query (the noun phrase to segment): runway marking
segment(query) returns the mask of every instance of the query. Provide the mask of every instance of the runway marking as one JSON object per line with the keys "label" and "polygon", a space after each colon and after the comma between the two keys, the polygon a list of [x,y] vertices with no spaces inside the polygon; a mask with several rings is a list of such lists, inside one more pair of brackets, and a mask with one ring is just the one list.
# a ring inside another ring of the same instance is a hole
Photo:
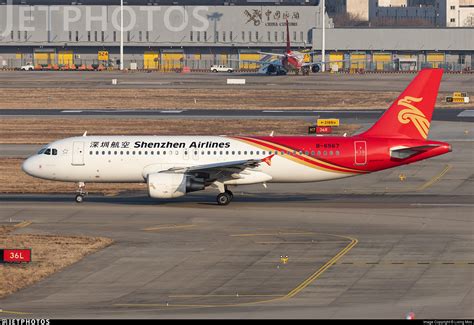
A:
{"label": "runway marking", "polygon": [[62,110],[61,113],[81,113],[84,111],[80,110]]}
{"label": "runway marking", "polygon": [[32,221],[22,221],[22,222],[17,224],[12,227],[15,229],[24,228],[30,225],[31,223],[32,225]]}
{"label": "runway marking", "polygon": [[32,313],[23,312],[13,311],[4,310],[0,309],[0,313],[6,314],[19,315],[32,315]]}
{"label": "runway marking", "polygon": [[422,206],[420,207],[427,206],[437,206],[442,207],[440,206],[453,207],[474,207],[474,204],[465,204],[447,203],[446,204],[440,203],[425,203],[427,204],[421,203],[413,203],[409,205],[412,206]]}
{"label": "runway marking", "polygon": [[[267,300],[229,304],[152,304],[154,303],[146,304],[114,304],[114,306],[121,307],[133,307],[137,308],[154,307],[165,307],[178,309],[183,308],[216,308],[227,307],[244,306],[267,303],[286,300],[294,297],[311,284],[352,249],[358,243],[358,239],[346,236],[331,234],[327,234],[311,232],[305,233],[276,233],[276,235],[286,234],[297,235],[306,234],[314,234],[330,236],[346,239],[351,241],[347,245],[315,272],[312,274],[297,286],[285,295],[239,295],[239,297],[275,297]],[[275,233],[263,233],[265,234],[248,234],[230,235],[236,237],[267,236],[274,236]],[[211,297],[214,295],[197,295],[197,298]],[[223,295],[219,297],[237,297],[237,295]],[[183,295],[182,298],[191,298],[190,295]],[[168,296],[171,297],[180,297],[178,296]]]}
{"label": "runway marking", "polygon": [[345,236],[327,234],[329,235],[347,239],[352,241],[335,256],[319,269],[304,281],[298,286],[287,294],[283,299],[291,298],[295,296],[312,283],[318,278],[328,269],[333,265],[353,248],[358,243],[358,239]]}
{"label": "runway marking", "polygon": [[183,229],[196,227],[196,225],[163,225],[165,226],[152,227],[141,229],[144,231],[158,231],[162,230],[179,229]]}
{"label": "runway marking", "polygon": [[249,237],[266,236],[270,236],[289,235],[313,235],[318,233],[310,232],[278,232],[276,233],[265,233],[243,234],[239,234],[229,235],[232,237]]}
{"label": "runway marking", "polygon": [[232,295],[228,294],[227,295],[223,294],[221,295],[217,294],[205,295],[170,295],[169,298],[196,298],[215,297],[285,297],[282,295],[263,295],[253,294],[255,295],[249,294],[239,294],[237,293]]}
{"label": "runway marking", "polygon": [[431,180],[421,186],[417,188],[417,191],[421,191],[426,189],[428,188],[439,181],[452,167],[452,165],[448,164],[439,174],[434,176]]}
{"label": "runway marking", "polygon": [[416,266],[414,265],[452,265],[459,266],[474,265],[474,262],[466,261],[438,261],[430,262],[408,261],[403,262],[401,261],[393,261],[371,262],[357,261],[355,262],[349,262],[337,263],[337,265],[350,265],[359,266],[378,265],[382,266],[393,265]]}

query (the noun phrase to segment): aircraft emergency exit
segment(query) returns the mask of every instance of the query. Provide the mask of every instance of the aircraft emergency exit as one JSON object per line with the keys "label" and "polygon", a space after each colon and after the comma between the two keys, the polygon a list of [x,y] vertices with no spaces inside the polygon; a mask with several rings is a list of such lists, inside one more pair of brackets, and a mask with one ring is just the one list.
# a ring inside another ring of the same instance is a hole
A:
{"label": "aircraft emergency exit", "polygon": [[366,174],[411,163],[441,155],[451,151],[450,143],[428,140],[429,129],[443,69],[426,69],[421,71],[377,122],[366,132],[350,137],[327,136],[323,137],[307,136],[269,136],[265,137],[239,136],[84,136],[63,139],[50,143],[24,162],[22,168],[28,175],[50,180],[78,183],[76,202],[82,202],[85,194],[84,183],[137,183],[147,183],[149,197],[159,199],[170,199],[212,187],[218,190],[217,203],[226,206],[234,197],[229,187],[241,185],[274,183],[318,182]]}

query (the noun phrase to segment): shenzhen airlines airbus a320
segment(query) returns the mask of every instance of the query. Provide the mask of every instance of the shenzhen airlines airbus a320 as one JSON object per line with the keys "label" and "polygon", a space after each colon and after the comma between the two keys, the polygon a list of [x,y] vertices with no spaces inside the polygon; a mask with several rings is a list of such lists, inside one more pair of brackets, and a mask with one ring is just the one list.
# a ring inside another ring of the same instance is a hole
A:
{"label": "shenzhen airlines airbus a320", "polygon": [[352,137],[277,136],[273,137],[180,136],[81,136],[59,140],[49,144],[24,162],[22,168],[28,175],[50,180],[78,183],[77,202],[82,202],[85,194],[84,184],[88,182],[121,183],[147,183],[149,196],[158,199],[168,199],[183,196],[188,193],[212,187],[218,190],[217,201],[219,205],[227,205],[234,197],[228,187],[251,184],[313,182],[324,181],[366,174],[415,162],[450,152],[452,147],[447,143],[428,140],[429,127],[442,75],[442,69],[425,69],[420,72],[406,89],[376,123],[367,131]]}

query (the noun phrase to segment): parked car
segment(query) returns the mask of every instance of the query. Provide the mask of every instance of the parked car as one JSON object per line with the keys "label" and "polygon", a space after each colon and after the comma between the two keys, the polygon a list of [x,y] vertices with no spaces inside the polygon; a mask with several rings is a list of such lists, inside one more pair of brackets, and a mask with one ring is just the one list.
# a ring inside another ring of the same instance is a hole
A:
{"label": "parked car", "polygon": [[211,72],[217,73],[218,72],[227,72],[232,73],[233,71],[233,69],[224,65],[212,65],[211,68]]}
{"label": "parked car", "polygon": [[25,71],[33,71],[34,69],[34,65],[32,63],[28,63],[25,65],[21,66],[20,70]]}

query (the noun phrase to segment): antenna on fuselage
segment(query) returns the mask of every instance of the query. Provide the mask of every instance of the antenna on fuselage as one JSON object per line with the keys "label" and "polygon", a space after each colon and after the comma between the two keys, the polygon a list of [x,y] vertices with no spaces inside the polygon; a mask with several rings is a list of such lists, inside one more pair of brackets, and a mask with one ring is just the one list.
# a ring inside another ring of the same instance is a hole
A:
{"label": "antenna on fuselage", "polygon": [[83,135],[83,137],[86,137],[87,135],[87,131],[85,131]]}

